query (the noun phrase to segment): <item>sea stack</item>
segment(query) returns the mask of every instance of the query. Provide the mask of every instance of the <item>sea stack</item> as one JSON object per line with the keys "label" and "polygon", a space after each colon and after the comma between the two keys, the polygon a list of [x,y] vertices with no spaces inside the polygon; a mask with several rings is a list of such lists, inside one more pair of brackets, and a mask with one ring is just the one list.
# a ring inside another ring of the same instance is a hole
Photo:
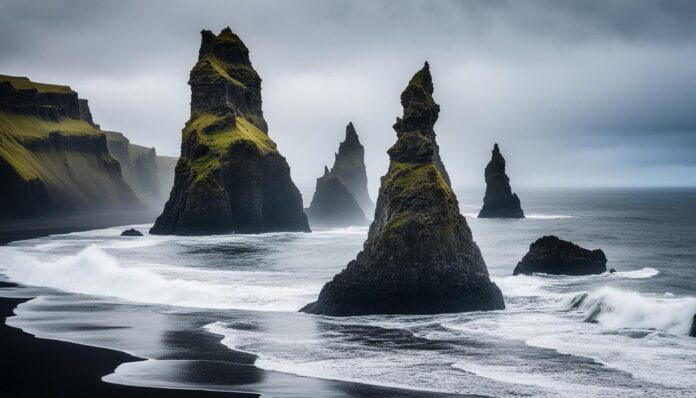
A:
{"label": "sea stack", "polygon": [[237,35],[225,27],[218,36],[207,30],[202,30],[202,41],[197,62],[190,73],[191,99],[191,115],[182,132],[181,156],[176,167],[174,186],[163,211],[150,232],[156,234],[200,235],[222,233],[255,233],[279,231],[309,231],[307,219],[303,211],[301,194],[291,179],[289,166],[267,133],[268,129],[261,107],[261,79],[250,62],[248,49]]}
{"label": "sea stack", "polygon": [[316,314],[339,316],[374,314],[421,314],[504,309],[504,301],[501,291],[489,278],[487,268],[464,217],[460,215],[457,198],[445,179],[442,164],[438,164],[437,147],[433,127],[438,117],[439,107],[432,98],[433,86],[428,63],[414,75],[401,97],[404,113],[394,126],[397,133],[397,142],[388,150],[390,165],[387,174],[382,178],[375,213],[363,250],[345,268],[323,287],[316,302],[306,305],[301,311]]}
{"label": "sea stack", "polygon": [[358,135],[352,122],[349,122],[346,128],[346,132],[344,141],[340,143],[338,151],[335,155],[334,165],[331,169],[331,174],[339,178],[347,187],[366,215],[372,215],[375,206],[368,193],[366,168],[364,160],[364,146],[360,143]]}
{"label": "sea stack", "polygon": [[368,222],[363,211],[351,192],[341,179],[333,174],[325,167],[323,176],[317,179],[316,188],[310,207],[305,210],[312,228],[317,227],[335,227],[348,226],[367,225]]}
{"label": "sea stack", "polygon": [[505,171],[505,160],[500,151],[497,142],[493,148],[491,160],[485,168],[485,181],[487,185],[484,200],[483,206],[477,218],[524,218],[524,213],[521,207],[517,194],[512,192],[508,177]]}
{"label": "sea stack", "polygon": [[606,265],[607,259],[603,251],[599,249],[591,250],[583,248],[568,241],[562,240],[555,236],[544,236],[530,245],[529,251],[515,267],[513,275],[523,274],[528,275],[535,273],[542,273],[556,275],[584,275],[601,274],[607,271]]}

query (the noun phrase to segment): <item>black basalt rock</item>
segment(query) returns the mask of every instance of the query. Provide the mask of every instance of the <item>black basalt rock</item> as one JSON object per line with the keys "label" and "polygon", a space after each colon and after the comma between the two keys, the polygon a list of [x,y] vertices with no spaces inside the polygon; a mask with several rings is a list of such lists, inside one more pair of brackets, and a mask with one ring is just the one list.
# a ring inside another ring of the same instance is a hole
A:
{"label": "black basalt rock", "polygon": [[366,215],[371,215],[374,211],[375,206],[368,193],[367,184],[367,176],[364,158],[364,148],[359,139],[358,135],[352,122],[349,122],[346,128],[345,140],[340,143],[338,151],[335,155],[335,159],[334,164],[330,171],[332,175],[339,178],[352,194]]}
{"label": "black basalt rock", "polygon": [[490,280],[485,262],[464,217],[460,215],[457,198],[445,179],[444,170],[438,163],[433,126],[439,110],[431,96],[433,89],[428,63],[415,75],[402,95],[404,114],[394,127],[397,132],[397,143],[389,150],[390,164],[387,174],[382,178],[373,221],[362,250],[353,261],[322,288],[317,301],[306,305],[301,311],[316,314],[343,316],[374,314],[420,314],[505,309],[501,290]]}
{"label": "black basalt rock", "polygon": [[689,336],[694,337],[696,337],[696,313],[693,318],[692,325],[690,331]]}
{"label": "black basalt rock", "polygon": [[182,133],[181,155],[176,166],[174,184],[164,210],[150,231],[154,234],[201,235],[221,233],[255,233],[285,231],[297,231],[310,232],[307,218],[303,210],[301,194],[291,179],[289,166],[268,134],[268,127],[261,108],[261,79],[250,63],[248,47],[228,28],[224,28],[218,36],[207,30],[202,31],[202,40],[197,62],[190,73],[191,99],[191,116]]}
{"label": "black basalt rock", "polygon": [[325,168],[324,175],[317,179],[315,193],[309,208],[305,210],[312,227],[334,227],[367,225],[368,223],[364,213],[351,192],[341,179],[329,172],[328,168]]}
{"label": "black basalt rock", "polygon": [[500,152],[497,142],[492,150],[492,158],[485,169],[485,181],[487,185],[483,206],[477,218],[524,218],[524,213],[521,207],[520,201],[516,193],[513,193],[510,186],[509,179],[505,171],[505,160]]}
{"label": "black basalt rock", "polygon": [[131,228],[122,232],[120,236],[124,236],[135,237],[143,236],[143,234],[139,231],[135,229]]}
{"label": "black basalt rock", "polygon": [[515,267],[512,275],[540,273],[556,275],[584,275],[601,274],[607,271],[607,258],[601,249],[591,250],[585,249],[568,241],[562,240],[555,236],[544,236],[530,245],[529,251]]}

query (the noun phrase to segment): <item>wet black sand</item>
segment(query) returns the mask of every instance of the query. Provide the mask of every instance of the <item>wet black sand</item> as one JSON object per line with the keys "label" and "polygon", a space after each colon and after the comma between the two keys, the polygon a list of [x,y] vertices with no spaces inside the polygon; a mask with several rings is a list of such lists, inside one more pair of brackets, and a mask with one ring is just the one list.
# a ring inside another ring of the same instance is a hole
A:
{"label": "wet black sand", "polygon": [[150,211],[124,212],[89,214],[57,217],[39,217],[27,219],[0,219],[0,245],[19,240],[29,239],[56,234],[76,232],[98,229],[121,225],[144,224],[153,222],[158,215]]}

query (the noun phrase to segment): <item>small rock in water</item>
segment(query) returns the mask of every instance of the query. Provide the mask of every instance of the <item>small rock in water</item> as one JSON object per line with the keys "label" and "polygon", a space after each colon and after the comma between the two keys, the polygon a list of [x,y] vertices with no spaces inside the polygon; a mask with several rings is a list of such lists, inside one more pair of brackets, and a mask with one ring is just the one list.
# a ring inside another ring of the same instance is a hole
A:
{"label": "small rock in water", "polygon": [[616,272],[617,271],[613,268],[611,269],[610,270],[611,275],[612,274]]}
{"label": "small rock in water", "polygon": [[131,228],[131,229],[126,230],[121,233],[121,236],[143,236],[143,234],[139,231],[135,229]]}
{"label": "small rock in water", "polygon": [[693,320],[691,328],[690,333],[689,335],[692,337],[696,337],[696,315],[695,313]]}

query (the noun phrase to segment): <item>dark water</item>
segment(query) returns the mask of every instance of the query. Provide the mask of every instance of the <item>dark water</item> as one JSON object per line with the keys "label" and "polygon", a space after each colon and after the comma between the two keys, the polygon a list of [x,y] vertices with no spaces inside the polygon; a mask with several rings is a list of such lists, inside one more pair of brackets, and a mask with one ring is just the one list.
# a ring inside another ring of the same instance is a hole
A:
{"label": "dark water", "polygon": [[[122,366],[106,380],[132,384],[260,391],[276,396],[288,392],[287,386],[305,386],[294,394],[304,396],[320,390],[320,378],[407,389],[403,394],[460,393],[500,396],[693,396],[696,385],[696,339],[687,336],[696,305],[696,190],[640,190],[534,191],[520,192],[527,220],[480,220],[467,217],[493,278],[505,294],[505,311],[417,316],[318,317],[295,312],[315,297],[323,284],[355,256],[366,236],[365,227],[300,234],[273,234],[246,236],[120,238],[122,227],[23,241],[0,249],[0,269],[12,280],[33,286],[19,291],[41,296],[21,306],[9,323],[42,336],[119,349],[151,360]],[[616,274],[583,277],[511,276],[512,269],[535,239],[551,233],[589,248],[603,248]],[[480,192],[458,192],[462,213],[473,216],[479,208]],[[335,389],[327,395],[352,395],[345,389]]]}

